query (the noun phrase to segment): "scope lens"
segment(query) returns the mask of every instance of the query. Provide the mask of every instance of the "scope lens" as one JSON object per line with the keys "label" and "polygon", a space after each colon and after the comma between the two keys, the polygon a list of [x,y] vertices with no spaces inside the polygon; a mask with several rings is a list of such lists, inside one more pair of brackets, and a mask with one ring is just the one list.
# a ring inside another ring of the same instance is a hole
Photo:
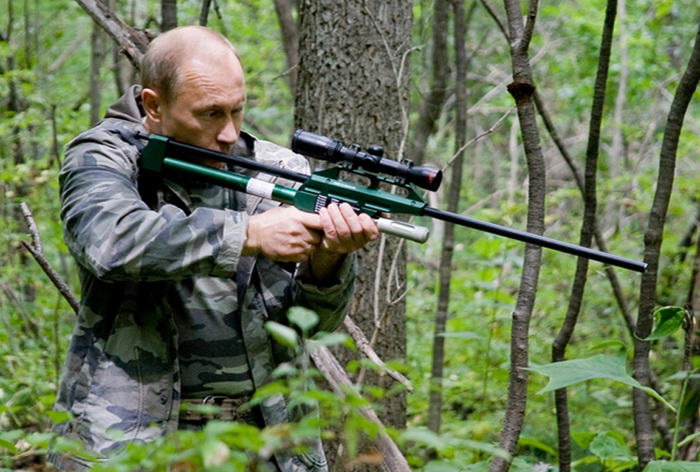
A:
{"label": "scope lens", "polygon": [[409,169],[408,174],[408,180],[415,185],[421,188],[431,191],[436,191],[440,186],[442,179],[442,170],[428,166],[422,165],[420,166],[414,166]]}

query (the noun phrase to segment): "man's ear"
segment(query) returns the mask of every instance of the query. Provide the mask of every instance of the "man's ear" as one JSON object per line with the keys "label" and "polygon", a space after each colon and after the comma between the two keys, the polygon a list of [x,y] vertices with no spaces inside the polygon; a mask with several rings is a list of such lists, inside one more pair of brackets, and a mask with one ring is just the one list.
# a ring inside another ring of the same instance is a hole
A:
{"label": "man's ear", "polygon": [[142,105],[149,120],[155,123],[160,123],[162,110],[161,99],[157,92],[148,88],[144,88],[141,92]]}

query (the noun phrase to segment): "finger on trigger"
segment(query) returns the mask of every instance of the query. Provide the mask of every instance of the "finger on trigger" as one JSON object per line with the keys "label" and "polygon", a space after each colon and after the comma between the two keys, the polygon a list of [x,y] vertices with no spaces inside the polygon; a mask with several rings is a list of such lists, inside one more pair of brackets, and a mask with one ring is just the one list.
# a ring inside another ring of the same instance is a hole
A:
{"label": "finger on trigger", "polygon": [[318,230],[323,230],[324,228],[321,215],[319,214],[300,211],[300,222],[306,227]]}

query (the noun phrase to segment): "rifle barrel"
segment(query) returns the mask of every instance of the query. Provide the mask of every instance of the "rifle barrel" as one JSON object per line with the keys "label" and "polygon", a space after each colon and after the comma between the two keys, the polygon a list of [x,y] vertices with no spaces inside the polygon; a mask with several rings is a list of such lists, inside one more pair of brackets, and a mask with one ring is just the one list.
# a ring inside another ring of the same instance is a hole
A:
{"label": "rifle barrel", "polygon": [[[312,180],[316,173],[309,176],[287,169],[283,169],[246,158],[216,152],[151,134],[148,145],[144,150],[144,156],[162,160],[155,164],[147,159],[140,163],[149,162],[151,166],[148,170],[160,172],[161,166],[178,172],[191,173],[213,183],[263,197],[270,198],[299,207],[296,190],[227,171],[220,171],[196,164],[197,158],[213,159],[232,165],[281,177],[304,184]],[[523,231],[478,220],[427,206],[420,198],[415,202],[401,206],[394,202],[389,202],[390,212],[425,216],[528,243],[630,270],[644,272],[648,264],[577,245],[568,243]],[[424,243],[425,235],[418,237],[408,237],[407,234],[418,234],[414,228],[408,233],[404,227],[398,231],[384,231]],[[311,199],[316,203],[315,197],[324,192],[310,192]],[[335,180],[326,175],[325,180]],[[323,190],[323,185],[317,188],[313,190]],[[347,188],[347,184],[339,188]]]}
{"label": "rifle barrel", "polygon": [[647,267],[646,263],[625,258],[578,245],[572,244],[523,231],[474,219],[464,216],[430,207],[425,207],[422,214],[433,218],[497,235],[503,236],[523,242],[532,244],[611,265],[643,273]]}

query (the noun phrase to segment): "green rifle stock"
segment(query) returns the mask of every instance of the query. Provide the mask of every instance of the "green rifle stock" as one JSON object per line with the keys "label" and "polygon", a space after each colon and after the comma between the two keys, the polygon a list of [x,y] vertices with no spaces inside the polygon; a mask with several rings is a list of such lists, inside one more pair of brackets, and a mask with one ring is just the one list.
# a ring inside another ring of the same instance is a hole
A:
{"label": "green rifle stock", "polygon": [[[357,212],[365,213],[378,220],[379,231],[422,243],[427,240],[429,233],[427,228],[385,218],[390,214],[425,216],[570,254],[643,273],[647,264],[589,248],[478,220],[428,206],[418,193],[416,186],[435,191],[441,182],[441,171],[425,166],[413,166],[409,161],[399,162],[384,158],[378,148],[366,153],[355,147],[345,147],[337,141],[299,129],[295,134],[292,145],[294,151],[310,157],[331,161],[339,165],[307,175],[257,162],[251,159],[212,151],[154,134],[149,135],[139,163],[142,170],[158,175],[179,174],[189,175],[210,183],[294,206],[302,211],[315,212],[332,203],[348,202]],[[234,166],[297,182],[302,185],[296,189],[251,177],[229,170],[221,170],[199,164],[203,159],[219,161]],[[370,180],[368,186],[341,179],[341,172],[349,172]],[[404,196],[379,189],[381,183],[388,183],[403,189]]]}

